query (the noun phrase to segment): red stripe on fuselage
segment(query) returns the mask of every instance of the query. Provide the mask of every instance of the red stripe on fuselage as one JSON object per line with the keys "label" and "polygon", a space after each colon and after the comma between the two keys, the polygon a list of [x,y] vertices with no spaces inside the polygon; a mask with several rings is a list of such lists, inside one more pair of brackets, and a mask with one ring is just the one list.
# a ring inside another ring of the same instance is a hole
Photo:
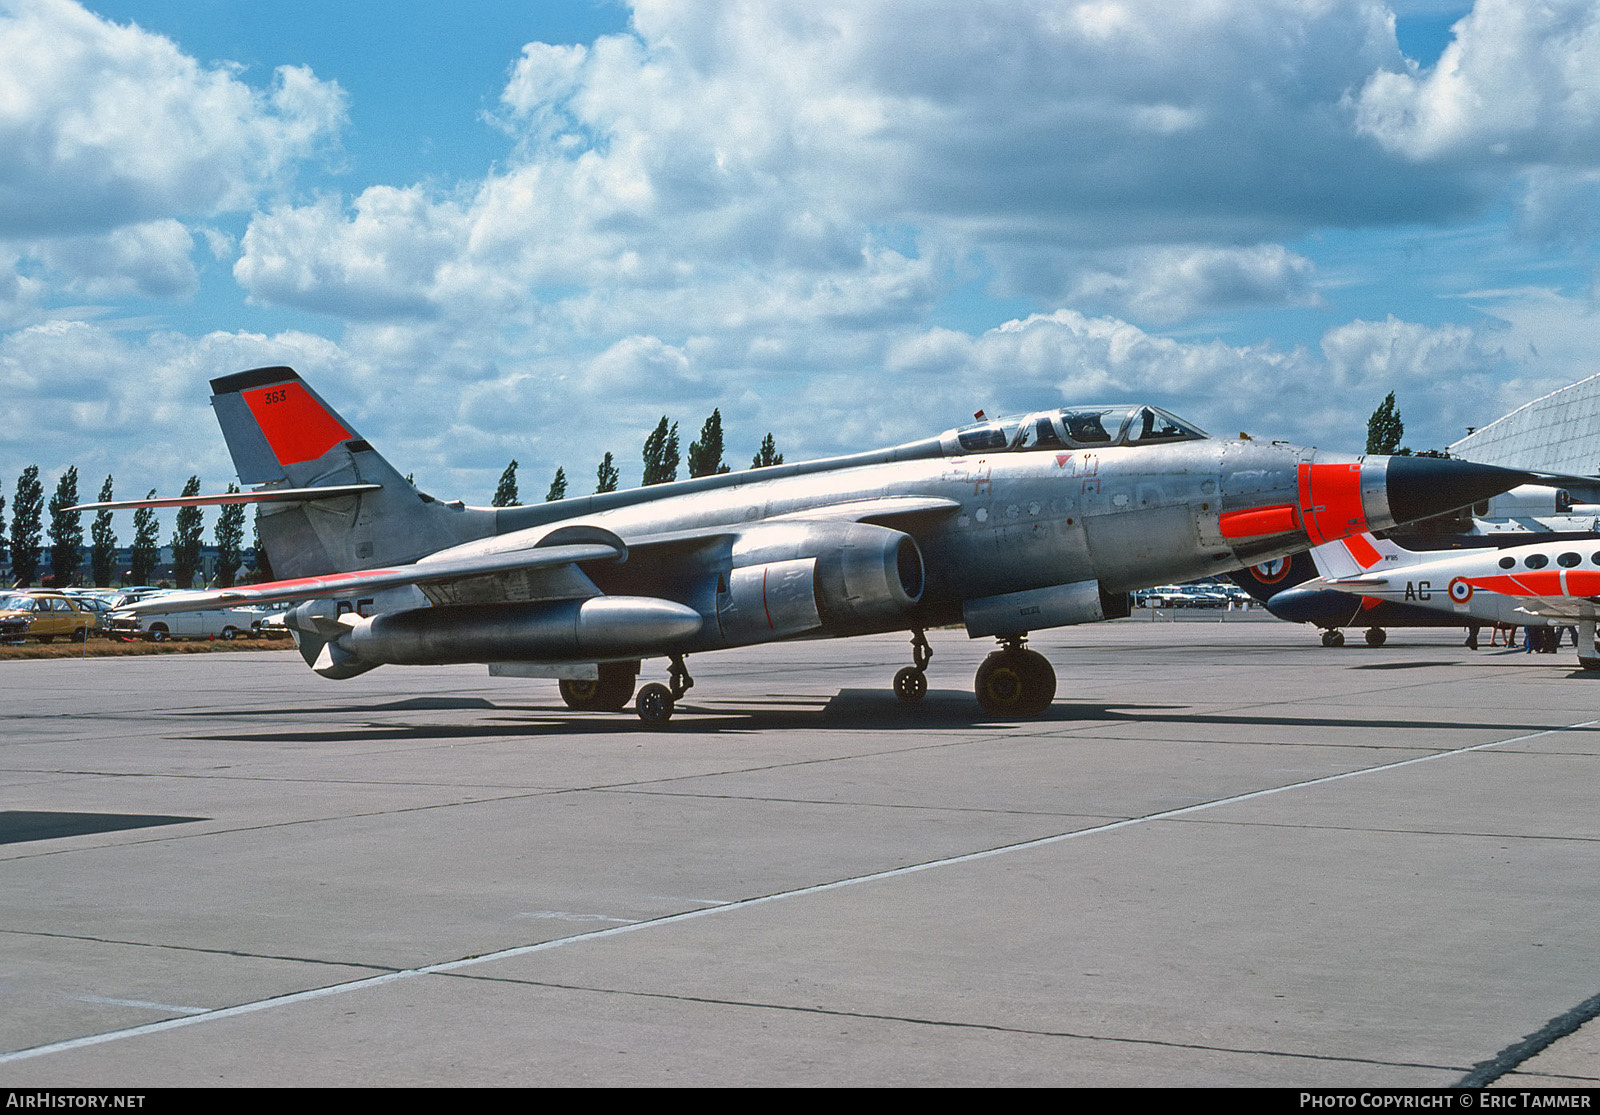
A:
{"label": "red stripe on fuselage", "polygon": [[1589,570],[1543,570],[1469,578],[1467,582],[1476,587],[1511,596],[1549,598],[1568,596],[1589,596],[1600,595],[1600,572]]}
{"label": "red stripe on fuselage", "polygon": [[265,436],[278,462],[285,465],[317,459],[336,445],[355,436],[338,419],[312,396],[301,382],[293,380],[279,384],[243,392],[242,396]]}
{"label": "red stripe on fuselage", "polygon": [[1301,518],[1312,545],[1321,544],[1364,532],[1369,528],[1362,503],[1360,464],[1302,464],[1297,468]]}

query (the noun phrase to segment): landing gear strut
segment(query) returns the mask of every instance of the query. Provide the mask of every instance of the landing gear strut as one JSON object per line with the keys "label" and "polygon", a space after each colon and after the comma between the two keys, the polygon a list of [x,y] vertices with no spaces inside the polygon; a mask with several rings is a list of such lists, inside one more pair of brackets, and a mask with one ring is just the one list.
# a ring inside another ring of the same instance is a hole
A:
{"label": "landing gear strut", "polygon": [[670,659],[669,684],[652,683],[641,688],[635,703],[636,711],[642,721],[651,725],[665,724],[673,714],[676,702],[693,686],[694,682],[687,669],[682,655],[671,655]]}
{"label": "landing gear strut", "polygon": [[913,704],[921,701],[927,691],[926,670],[932,658],[932,650],[921,628],[914,630],[912,640],[913,666],[903,668],[895,674],[893,685],[896,696],[903,702]]}
{"label": "landing gear strut", "polygon": [[1579,619],[1577,626],[1578,652],[1578,661],[1581,668],[1588,671],[1600,671],[1600,657],[1597,657],[1596,636],[1596,620],[1592,617]]}
{"label": "landing gear strut", "polygon": [[990,654],[979,667],[975,680],[976,695],[981,708],[988,714],[1036,717],[1049,708],[1056,691],[1057,679],[1051,664],[1041,654],[1024,648],[1025,634],[1000,639],[1001,649]]}

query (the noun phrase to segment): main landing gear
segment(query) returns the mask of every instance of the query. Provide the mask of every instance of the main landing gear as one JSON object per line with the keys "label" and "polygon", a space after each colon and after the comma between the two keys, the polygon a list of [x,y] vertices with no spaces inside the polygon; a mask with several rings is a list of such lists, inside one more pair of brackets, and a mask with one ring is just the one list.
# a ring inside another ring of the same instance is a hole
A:
{"label": "main landing gear", "polygon": [[562,698],[569,708],[581,711],[600,711],[615,712],[624,709],[633,697],[640,662],[602,663],[598,665],[598,678],[593,680],[560,680],[558,688]]}
{"label": "main landing gear", "polygon": [[990,654],[979,667],[975,680],[976,695],[981,708],[990,715],[1013,716],[1038,716],[1052,704],[1058,683],[1053,668],[1044,656],[1024,647],[1025,635],[1001,638],[1001,649]]}
{"label": "main landing gear", "polygon": [[[977,671],[974,689],[980,706],[986,713],[999,716],[1030,717],[1042,714],[1053,701],[1057,685],[1054,669],[1043,655],[1025,648],[1025,634],[1000,639],[1000,649],[988,655]],[[927,692],[926,670],[932,659],[932,650],[922,629],[915,629],[912,638],[913,665],[899,670],[894,677],[894,692],[901,701],[911,705],[920,702]]]}
{"label": "main landing gear", "polygon": [[682,655],[671,655],[670,659],[669,684],[652,683],[640,689],[635,704],[636,711],[641,720],[652,726],[665,724],[673,714],[676,702],[695,684],[688,672]]}

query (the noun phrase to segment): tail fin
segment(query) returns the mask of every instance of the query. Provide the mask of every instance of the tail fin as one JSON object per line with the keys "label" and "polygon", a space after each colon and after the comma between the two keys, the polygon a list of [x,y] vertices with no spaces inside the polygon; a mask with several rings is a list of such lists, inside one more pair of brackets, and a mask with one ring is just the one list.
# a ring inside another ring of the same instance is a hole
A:
{"label": "tail fin", "polygon": [[1359,576],[1379,570],[1397,568],[1423,561],[1423,556],[1403,548],[1390,540],[1379,539],[1367,532],[1344,539],[1317,546],[1310,552],[1318,573],[1328,580]]}
{"label": "tail fin", "polygon": [[258,510],[260,536],[276,578],[295,578],[407,563],[435,551],[494,532],[492,513],[439,502],[419,492],[288,366],[250,370],[213,380],[211,401],[241,482],[271,488],[315,488],[361,484],[378,484],[378,490],[308,502],[262,504]]}

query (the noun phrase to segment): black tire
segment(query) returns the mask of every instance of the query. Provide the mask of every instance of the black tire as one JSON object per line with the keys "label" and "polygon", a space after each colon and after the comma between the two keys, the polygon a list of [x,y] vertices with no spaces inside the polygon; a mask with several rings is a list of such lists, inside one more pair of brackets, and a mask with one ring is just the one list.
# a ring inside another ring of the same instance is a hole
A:
{"label": "black tire", "polygon": [[1365,635],[1365,640],[1368,645],[1372,647],[1380,647],[1384,645],[1386,641],[1386,630],[1377,627],[1366,630]]}
{"label": "black tire", "polygon": [[1342,647],[1345,641],[1343,632],[1336,629],[1328,629],[1323,632],[1322,639],[1322,645],[1326,647]]}
{"label": "black tire", "polygon": [[90,631],[88,627],[81,627],[76,629],[73,635],[73,641],[80,643],[87,643],[89,638]]}
{"label": "black tire", "polygon": [[895,694],[903,703],[914,704],[920,702],[926,694],[927,684],[925,672],[914,667],[905,667],[896,673],[893,684]]}
{"label": "black tire", "polygon": [[150,630],[147,635],[148,640],[152,642],[159,643],[165,642],[168,637],[168,630],[163,626],[157,625]]}
{"label": "black tire", "polygon": [[232,641],[236,638],[238,633],[237,629],[231,626],[226,626],[221,633],[221,638],[226,641]]}
{"label": "black tire", "polygon": [[980,666],[975,679],[975,690],[981,709],[992,715],[1032,717],[1042,714],[1053,701],[1056,689],[1056,675],[1048,660],[1036,652],[1024,650],[994,652]]}
{"label": "black tire", "polygon": [[599,666],[599,678],[594,680],[581,680],[567,679],[559,681],[558,688],[563,700],[569,708],[581,711],[620,711],[625,708],[634,695],[636,672],[628,664],[606,663]]}
{"label": "black tire", "polygon": [[648,725],[656,726],[664,724],[673,716],[675,701],[669,688],[659,683],[652,683],[644,687],[639,691],[635,706],[638,717]]}

